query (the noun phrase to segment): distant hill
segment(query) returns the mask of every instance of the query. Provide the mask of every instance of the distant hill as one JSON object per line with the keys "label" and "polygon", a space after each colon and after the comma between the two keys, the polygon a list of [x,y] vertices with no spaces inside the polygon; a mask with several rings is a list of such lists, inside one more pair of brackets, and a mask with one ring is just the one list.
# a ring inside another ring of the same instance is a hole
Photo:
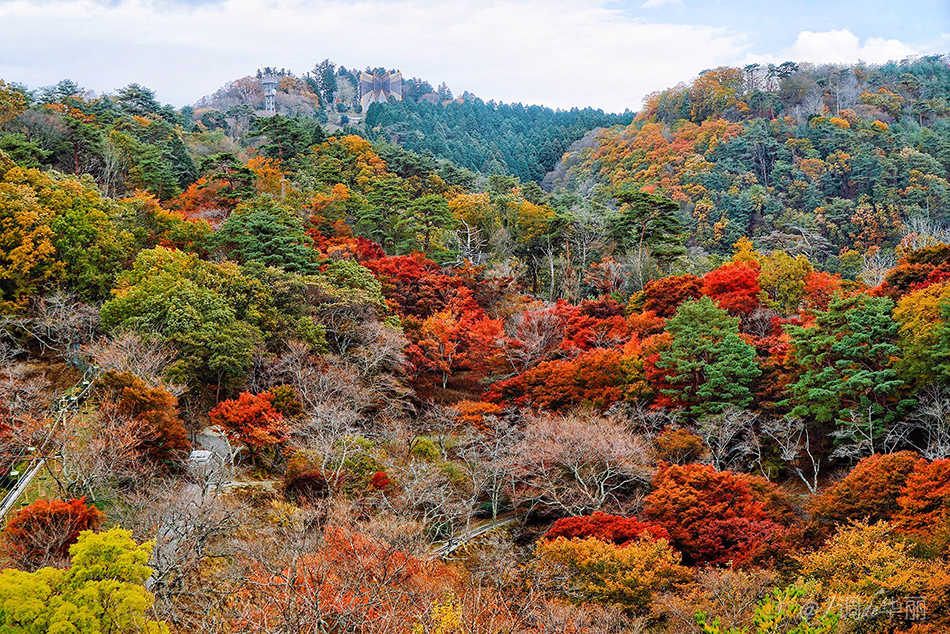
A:
{"label": "distant hill", "polygon": [[950,68],[947,57],[932,56],[875,66],[797,65],[726,67],[705,71],[695,81],[650,95],[633,123],[592,132],[572,146],[543,184],[550,191],[575,194],[591,202],[608,202],[617,189],[647,189],[679,201],[694,246],[726,255],[741,236],[753,237],[761,247],[801,252],[834,268],[837,257],[852,258],[872,247],[890,248],[896,245],[914,221],[950,225]]}
{"label": "distant hill", "polygon": [[[633,113],[609,114],[589,108],[564,111],[541,107],[485,101],[467,92],[456,99],[445,83],[434,89],[428,81],[417,78],[403,79],[403,100],[372,105],[365,114],[359,104],[358,72],[325,60],[299,78],[285,69],[263,69],[281,77],[276,96],[277,114],[317,118],[330,132],[355,127],[371,139],[383,138],[418,153],[450,160],[460,166],[482,173],[513,175],[524,181],[541,181],[546,173],[554,168],[568,147],[593,129],[632,122]],[[194,119],[210,129],[221,127],[246,127],[250,115],[263,113],[264,97],[258,75],[235,79],[194,105]]]}

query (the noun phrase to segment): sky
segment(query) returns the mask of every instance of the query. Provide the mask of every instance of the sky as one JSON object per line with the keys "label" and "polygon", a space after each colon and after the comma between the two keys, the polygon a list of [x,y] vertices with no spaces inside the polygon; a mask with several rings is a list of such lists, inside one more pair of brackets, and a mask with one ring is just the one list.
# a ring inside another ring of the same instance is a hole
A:
{"label": "sky", "polygon": [[405,77],[421,77],[436,86],[444,81],[457,95],[466,90],[486,99],[563,108],[590,106],[608,111],[639,110],[645,95],[688,81],[708,68],[787,61],[822,63],[882,63],[911,56],[950,53],[950,0],[799,0],[776,3],[759,0],[155,0],[0,0],[0,79],[37,88],[68,78],[101,95],[135,82],[153,89],[159,101],[179,107],[191,104],[229,82],[267,66],[285,68],[300,76],[326,58],[349,68],[382,67],[400,69]]}

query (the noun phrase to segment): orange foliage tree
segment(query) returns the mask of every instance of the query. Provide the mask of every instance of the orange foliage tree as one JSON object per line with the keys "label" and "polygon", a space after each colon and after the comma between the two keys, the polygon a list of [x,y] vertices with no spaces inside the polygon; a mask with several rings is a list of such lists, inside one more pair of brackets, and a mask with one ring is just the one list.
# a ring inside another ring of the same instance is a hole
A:
{"label": "orange foliage tree", "polygon": [[897,499],[899,509],[894,515],[895,526],[902,531],[923,536],[939,531],[947,532],[950,520],[950,460],[942,459],[927,463],[923,461],[916,463],[916,468],[908,475]]}
{"label": "orange foliage tree", "polygon": [[263,450],[282,443],[287,439],[288,431],[284,418],[274,407],[274,394],[270,392],[253,395],[247,392],[242,392],[237,399],[230,399],[223,401],[213,408],[209,415],[213,424],[220,426],[231,439],[243,443],[254,456]]}
{"label": "orange foliage tree", "polygon": [[756,493],[747,480],[729,472],[717,472],[711,465],[691,464],[682,466],[663,464],[654,477],[653,489],[644,502],[644,514],[647,519],[669,531],[672,543],[684,554],[684,561],[696,564],[722,565],[729,561],[738,566],[766,556],[770,543],[782,536],[784,527],[773,520],[765,502]]}
{"label": "orange foliage tree", "polygon": [[680,305],[685,301],[699,298],[702,293],[703,284],[699,277],[689,274],[678,276],[671,276],[648,282],[642,291],[644,301],[643,306],[644,310],[653,311],[659,317],[665,318],[673,316]]}
{"label": "orange foliage tree", "polygon": [[322,545],[314,552],[286,558],[282,561],[250,561],[249,582],[234,596],[233,606],[237,622],[248,631],[271,631],[277,626],[283,631],[347,631],[358,623],[358,631],[366,633],[408,633],[430,605],[455,588],[457,580],[443,564],[418,558],[348,528],[330,526],[324,533]]}
{"label": "orange foliage tree", "polygon": [[145,431],[139,451],[155,463],[167,466],[182,458],[182,454],[190,449],[191,445],[187,438],[187,433],[177,413],[177,399],[161,387],[150,387],[143,381],[130,373],[106,372],[103,377],[103,383],[117,392],[119,410],[126,415],[143,423]]}
{"label": "orange foliage tree", "polygon": [[814,518],[827,522],[844,523],[850,520],[861,520],[873,522],[890,519],[899,509],[898,499],[909,476],[925,461],[914,452],[904,451],[891,454],[876,454],[860,460],[844,480],[830,487],[812,501],[812,513]]}
{"label": "orange foliage tree", "polygon": [[0,549],[13,567],[30,571],[46,566],[62,566],[69,560],[69,547],[77,541],[81,530],[95,530],[101,526],[105,516],[94,506],[85,505],[85,497],[68,501],[58,500],[49,501],[41,499],[16,512],[4,530]]}
{"label": "orange foliage tree", "polygon": [[581,354],[574,359],[546,361],[513,378],[494,383],[486,394],[485,399],[495,402],[511,401],[517,404],[530,404],[544,409],[559,410],[586,403],[604,409],[623,399],[627,380],[623,362],[623,353],[617,350],[597,348]]}

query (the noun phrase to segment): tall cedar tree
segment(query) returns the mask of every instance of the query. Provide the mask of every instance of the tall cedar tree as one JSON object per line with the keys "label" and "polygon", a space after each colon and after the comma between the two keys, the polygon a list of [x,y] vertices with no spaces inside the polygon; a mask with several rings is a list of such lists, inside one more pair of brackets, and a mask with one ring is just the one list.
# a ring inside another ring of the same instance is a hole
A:
{"label": "tall cedar tree", "polygon": [[685,254],[683,228],[678,217],[679,207],[675,202],[664,197],[639,191],[626,190],[617,192],[614,197],[621,205],[620,214],[614,219],[611,229],[612,236],[621,249],[634,252],[642,258],[647,254],[665,268],[676,258]]}

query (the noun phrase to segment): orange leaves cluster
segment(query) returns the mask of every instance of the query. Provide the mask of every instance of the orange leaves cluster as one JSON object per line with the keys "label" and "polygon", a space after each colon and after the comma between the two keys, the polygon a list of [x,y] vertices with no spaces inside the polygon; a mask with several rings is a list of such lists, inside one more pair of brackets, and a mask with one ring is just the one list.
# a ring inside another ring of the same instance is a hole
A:
{"label": "orange leaves cluster", "polygon": [[321,547],[316,551],[293,559],[275,573],[255,564],[249,582],[235,598],[239,613],[243,613],[242,625],[253,631],[268,630],[291,614],[293,619],[286,627],[299,627],[303,624],[319,624],[321,630],[342,631],[359,622],[359,631],[368,633],[409,632],[413,622],[420,618],[426,607],[454,588],[457,579],[444,565],[417,558],[349,528],[334,526],[325,530]]}
{"label": "orange leaves cluster", "polygon": [[[573,169],[588,171],[600,176],[614,186],[633,183],[640,187],[659,187],[672,199],[678,202],[696,202],[705,195],[706,189],[695,184],[695,175],[712,169],[712,165],[701,159],[724,141],[739,136],[743,129],[741,125],[719,119],[704,121],[699,125],[685,121],[680,122],[673,131],[659,123],[636,121],[623,131],[609,129],[601,134],[598,145],[591,153],[585,154],[581,163]],[[699,155],[699,162],[687,158]]]}
{"label": "orange leaves cluster", "polygon": [[229,399],[221,402],[211,410],[209,415],[213,424],[221,427],[229,437],[247,446],[252,453],[271,446],[283,443],[286,439],[289,431],[284,418],[274,407],[274,394],[265,392],[255,395],[243,391],[237,399]]}
{"label": "orange leaves cluster", "polygon": [[829,488],[812,502],[812,513],[815,518],[836,523],[844,523],[851,519],[861,519],[873,522],[890,519],[898,509],[898,499],[909,476],[924,461],[914,452],[904,451],[887,455],[876,454],[858,462],[845,479]]}
{"label": "orange leaves cluster", "polygon": [[150,387],[142,380],[129,373],[107,372],[103,378],[103,383],[117,392],[118,409],[126,415],[143,423],[146,433],[139,450],[156,463],[168,463],[181,458],[183,453],[189,450],[191,445],[187,438],[187,433],[177,413],[177,399],[161,387]]}
{"label": "orange leaves cluster", "polygon": [[16,512],[4,530],[0,550],[13,566],[25,570],[32,570],[49,565],[56,566],[65,563],[69,556],[69,547],[76,542],[81,531],[98,529],[105,517],[96,507],[87,505],[84,497],[68,501],[40,499],[28,506]]}
{"label": "orange leaves cluster", "polygon": [[498,402],[504,401],[554,410],[565,409],[585,403],[602,410],[623,399],[627,382],[623,366],[623,353],[617,350],[597,348],[583,353],[573,359],[546,361],[513,378],[494,383],[486,395],[487,400]]}

